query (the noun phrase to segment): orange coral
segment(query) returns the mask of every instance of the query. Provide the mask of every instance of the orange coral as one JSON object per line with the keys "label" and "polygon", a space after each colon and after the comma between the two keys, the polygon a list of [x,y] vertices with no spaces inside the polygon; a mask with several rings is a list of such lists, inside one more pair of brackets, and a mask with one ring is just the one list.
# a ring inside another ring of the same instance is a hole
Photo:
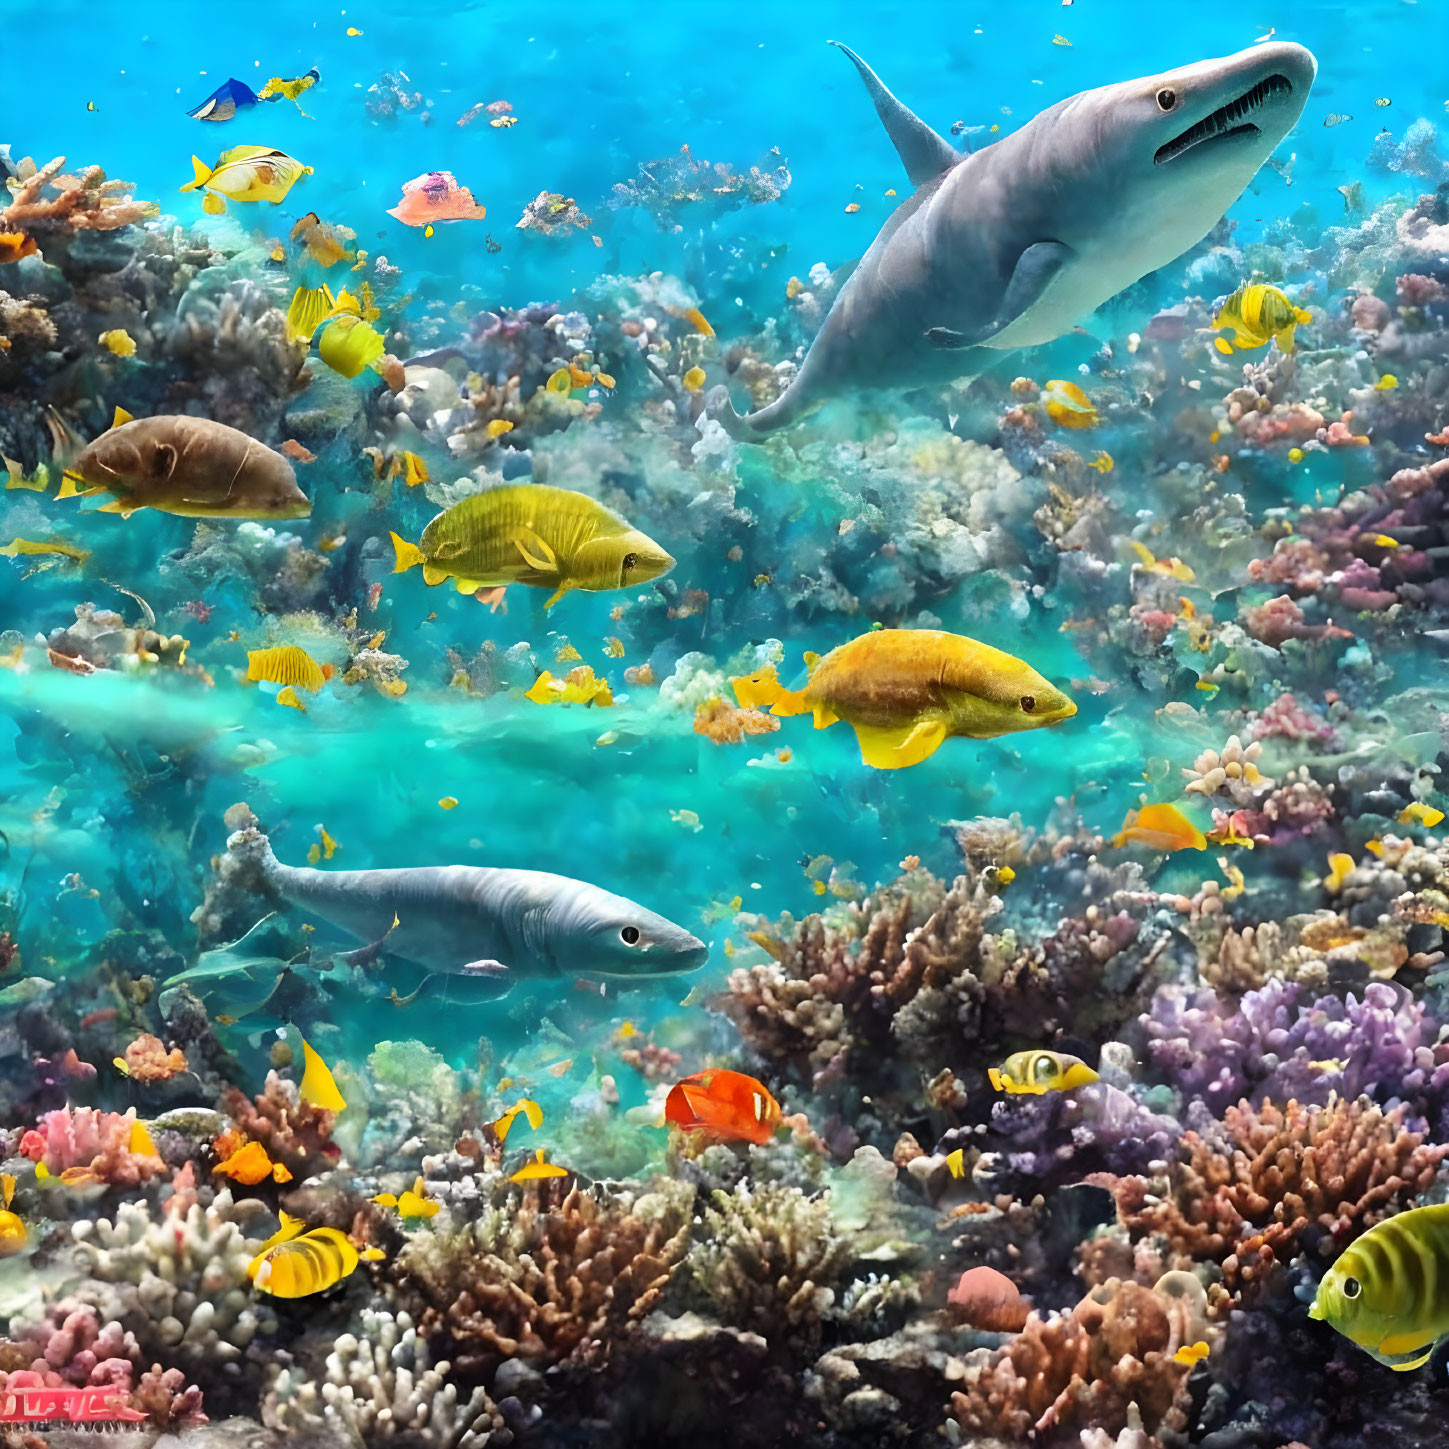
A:
{"label": "orange coral", "polygon": [[179,1048],[174,1047],[168,1052],[158,1037],[144,1032],[125,1049],[124,1058],[130,1078],[142,1085],[166,1081],[181,1072],[188,1070],[188,1060]]}
{"label": "orange coral", "polygon": [[780,730],[780,720],[755,708],[738,708],[719,697],[713,696],[700,705],[695,715],[694,730],[719,744],[738,744],[747,736],[768,734]]}
{"label": "orange coral", "polygon": [[41,168],[29,157],[19,162],[19,179],[10,183],[12,199],[0,212],[0,231],[13,231],[23,228],[28,231],[72,233],[85,230],[108,231],[134,224],[156,214],[155,204],[139,202],[130,195],[132,183],[106,180],[104,169],[93,165],[74,175],[61,173],[66,159],[59,156]]}

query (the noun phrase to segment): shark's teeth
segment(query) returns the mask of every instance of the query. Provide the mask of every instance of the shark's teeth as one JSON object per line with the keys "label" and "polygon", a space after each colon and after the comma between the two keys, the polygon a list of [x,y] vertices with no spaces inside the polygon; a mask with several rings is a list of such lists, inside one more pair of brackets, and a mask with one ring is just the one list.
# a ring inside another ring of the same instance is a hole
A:
{"label": "shark's teeth", "polygon": [[1291,95],[1293,87],[1285,76],[1275,73],[1261,80],[1241,96],[1207,116],[1158,149],[1155,155],[1155,165],[1171,161],[1201,142],[1232,134],[1255,132],[1259,129],[1245,118],[1249,117],[1271,98],[1278,95]]}

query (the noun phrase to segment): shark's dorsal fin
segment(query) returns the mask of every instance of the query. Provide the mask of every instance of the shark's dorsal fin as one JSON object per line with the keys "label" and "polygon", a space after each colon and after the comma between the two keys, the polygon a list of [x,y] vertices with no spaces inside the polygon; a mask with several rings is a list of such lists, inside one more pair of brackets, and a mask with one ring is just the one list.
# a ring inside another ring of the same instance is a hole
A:
{"label": "shark's dorsal fin", "polygon": [[961,154],[906,107],[886,88],[872,69],[851,49],[839,42],[830,41],[851,60],[858,70],[883,124],[903,163],[912,187],[918,187],[934,179],[961,159]]}

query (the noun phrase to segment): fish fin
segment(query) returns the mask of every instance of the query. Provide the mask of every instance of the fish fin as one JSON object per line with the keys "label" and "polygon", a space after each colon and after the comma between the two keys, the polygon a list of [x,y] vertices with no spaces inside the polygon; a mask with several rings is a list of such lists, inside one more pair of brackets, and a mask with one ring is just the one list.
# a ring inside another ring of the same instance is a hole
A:
{"label": "fish fin", "polygon": [[510,968],[496,959],[486,958],[465,963],[460,969],[459,974],[471,977],[484,977],[496,979],[502,978],[510,974]]}
{"label": "fish fin", "polygon": [[1231,356],[1234,350],[1232,344],[1220,335],[1214,341],[1214,347],[1222,354],[1226,356]]}
{"label": "fish fin", "polygon": [[305,1069],[298,1089],[302,1102],[337,1113],[345,1110],[346,1103],[337,1087],[331,1072],[319,1054],[302,1038]]}
{"label": "fish fin", "polygon": [[1026,247],[1018,258],[994,318],[970,333],[944,328],[930,328],[924,336],[931,346],[946,350],[960,350],[985,343],[1008,327],[1039,301],[1073,253],[1071,248],[1056,240],[1042,240]]}
{"label": "fish fin", "polygon": [[430,563],[424,562],[423,567],[423,577],[426,584],[430,586],[435,586],[444,582],[449,576],[447,571]]}
{"label": "fish fin", "polygon": [[113,419],[110,425],[110,429],[115,429],[134,420],[131,413],[117,404],[114,409]]}
{"label": "fish fin", "polygon": [[53,459],[64,465],[78,458],[86,446],[85,441],[55,408],[47,406],[44,417],[51,439]]}
{"label": "fish fin", "polygon": [[552,548],[535,532],[531,529],[523,527],[514,536],[514,544],[526,563],[540,572],[552,572],[557,570],[558,566],[557,556]]}
{"label": "fish fin", "polygon": [[402,573],[419,564],[425,564],[425,557],[420,548],[404,539],[395,532],[389,532],[395,551],[396,558],[393,573]]}
{"label": "fish fin", "polygon": [[973,345],[973,339],[962,333],[939,327],[927,329],[924,335],[926,341],[931,347],[943,350],[963,350]]}
{"label": "fish fin", "polygon": [[1277,340],[1280,351],[1286,354],[1292,354],[1295,349],[1295,329],[1297,324],[1296,320],[1279,331],[1277,335]]}
{"label": "fish fin", "polygon": [[188,192],[203,186],[213,173],[212,169],[202,162],[199,157],[193,155],[192,160],[194,179],[180,188],[181,192]]}
{"label": "fish fin", "polygon": [[[815,729],[825,729],[839,721],[839,716],[827,706],[818,703],[813,710]],[[773,711],[777,713],[782,713],[782,711]]]}
{"label": "fish fin", "polygon": [[1404,1332],[1386,1336],[1376,1346],[1374,1351],[1386,1362],[1424,1351],[1421,1357],[1416,1357],[1412,1363],[1391,1363],[1392,1367],[1405,1369],[1418,1367],[1430,1357],[1438,1340],[1433,1340],[1426,1346],[1421,1332]]}
{"label": "fish fin", "polygon": [[848,47],[838,42],[831,42],[855,65],[881,121],[904,166],[912,187],[918,187],[942,174],[961,160],[961,154],[898,100],[884,85],[870,66]]}
{"label": "fish fin", "polygon": [[75,497],[85,496],[76,484],[84,481],[79,475],[66,470],[62,475],[62,481],[56,496],[58,501]]}
{"label": "fish fin", "polygon": [[854,725],[864,762],[875,769],[904,768],[920,763],[935,751],[946,737],[945,723],[938,719],[929,719],[893,729]]}
{"label": "fish fin", "polygon": [[134,512],[147,506],[128,496],[113,499],[94,511],[104,513],[117,513],[127,518]]}
{"label": "fish fin", "polygon": [[1295,321],[1299,324],[1305,324],[1309,323],[1313,320],[1311,311],[1300,308],[1294,308]]}
{"label": "fish fin", "polygon": [[1411,1371],[1423,1366],[1432,1356],[1437,1343],[1431,1344],[1428,1349],[1420,1355],[1408,1361],[1396,1362],[1389,1362],[1383,1359],[1394,1371],[1401,1372]]}
{"label": "fish fin", "polygon": [[478,580],[461,578],[454,576],[454,582],[455,588],[460,594],[469,595],[475,594],[480,588],[484,587],[483,581]]}
{"label": "fish fin", "polygon": [[569,590],[571,586],[567,583],[561,583],[557,590],[549,597],[544,606],[546,610],[552,608]]}
{"label": "fish fin", "polygon": [[990,1084],[995,1091],[1004,1092],[1009,1090],[1007,1085],[1008,1078],[996,1068],[988,1068],[987,1074]]}
{"label": "fish fin", "polygon": [[213,192],[207,192],[202,203],[202,210],[209,215],[223,215],[226,211],[226,203]]}

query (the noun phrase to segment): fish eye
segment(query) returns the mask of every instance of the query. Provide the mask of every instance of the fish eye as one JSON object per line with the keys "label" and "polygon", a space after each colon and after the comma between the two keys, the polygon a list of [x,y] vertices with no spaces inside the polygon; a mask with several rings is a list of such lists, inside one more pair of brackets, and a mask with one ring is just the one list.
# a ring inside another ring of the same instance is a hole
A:
{"label": "fish eye", "polygon": [[1054,1059],[1046,1054],[1037,1056],[1034,1066],[1034,1074],[1039,1078],[1051,1078],[1059,1074],[1059,1068]]}
{"label": "fish eye", "polygon": [[1344,1281],[1342,1287],[1343,1296],[1348,1299],[1356,1299],[1362,1291],[1360,1282],[1356,1278],[1348,1277]]}
{"label": "fish eye", "polygon": [[633,570],[637,566],[638,560],[636,553],[630,552],[623,557],[622,564],[622,568],[625,573]]}
{"label": "fish eye", "polygon": [[639,942],[641,934],[637,927],[629,925],[622,928],[620,932],[620,938],[626,944],[631,946],[635,945]]}
{"label": "fish eye", "polygon": [[1161,88],[1156,95],[1156,101],[1161,111],[1165,113],[1170,112],[1177,107],[1177,94],[1170,88]]}
{"label": "fish eye", "polygon": [[1026,694],[1021,696],[1019,701],[1020,707],[1024,712],[1029,714],[1035,711],[1037,702],[1035,696],[1030,694]]}

